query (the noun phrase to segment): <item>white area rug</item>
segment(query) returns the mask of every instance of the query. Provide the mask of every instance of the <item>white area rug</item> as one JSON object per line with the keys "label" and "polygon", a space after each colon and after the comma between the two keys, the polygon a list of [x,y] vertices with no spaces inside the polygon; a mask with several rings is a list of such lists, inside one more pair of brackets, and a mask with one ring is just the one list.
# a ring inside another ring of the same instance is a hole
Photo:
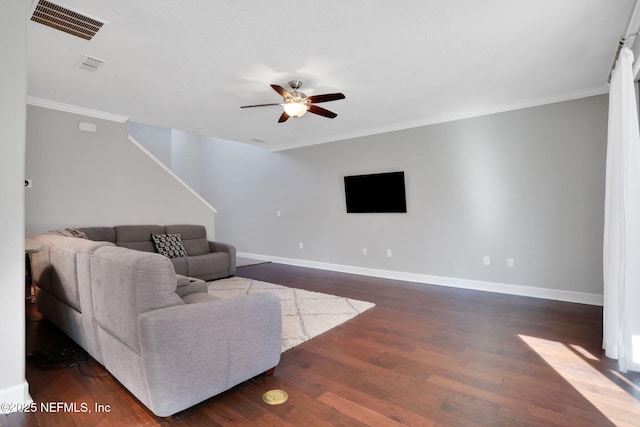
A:
{"label": "white area rug", "polygon": [[225,279],[209,282],[209,294],[219,298],[225,298],[258,293],[273,293],[281,299],[283,321],[283,332],[282,353],[351,319],[376,305],[372,303],[326,294],[297,289],[260,281],[238,277]]}

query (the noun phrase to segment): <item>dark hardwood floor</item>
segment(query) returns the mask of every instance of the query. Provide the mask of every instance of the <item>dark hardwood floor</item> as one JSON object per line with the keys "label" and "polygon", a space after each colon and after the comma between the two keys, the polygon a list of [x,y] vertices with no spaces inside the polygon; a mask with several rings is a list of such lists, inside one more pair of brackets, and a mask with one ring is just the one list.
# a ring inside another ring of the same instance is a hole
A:
{"label": "dark hardwood floor", "polygon": [[[109,375],[100,365],[88,357],[45,320],[27,322],[27,353],[36,353],[27,361],[27,377],[35,402],[74,402],[87,404],[92,413],[17,413],[0,416],[1,426],[240,426],[534,426],[551,425],[584,426],[640,425],[640,374],[619,374],[616,363],[603,357],[601,346],[601,307],[432,286],[274,264],[264,264],[238,268],[238,276],[374,302],[376,307],[332,330],[284,353],[274,376],[251,380],[168,419],[156,418]],[[261,395],[269,389],[284,389],[290,397],[283,405],[272,406],[262,403]],[[59,364],[77,361],[72,367],[48,369],[58,361],[38,359],[38,352],[59,354],[65,348],[66,359]],[[102,412],[93,411],[95,403],[105,405]]]}

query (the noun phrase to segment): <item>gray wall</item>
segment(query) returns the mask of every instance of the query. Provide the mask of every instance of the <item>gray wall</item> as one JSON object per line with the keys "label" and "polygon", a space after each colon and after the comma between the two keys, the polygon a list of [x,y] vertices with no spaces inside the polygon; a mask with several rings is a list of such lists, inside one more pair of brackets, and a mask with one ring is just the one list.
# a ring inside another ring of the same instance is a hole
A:
{"label": "gray wall", "polygon": [[171,137],[172,133],[171,129],[143,125],[135,122],[127,122],[128,132],[132,136],[150,152],[155,157],[161,162],[168,167],[171,168],[171,161],[172,155],[171,148]]}
{"label": "gray wall", "polygon": [[[204,179],[203,196],[217,207],[217,239],[233,243],[242,252],[370,268],[587,293],[602,294],[602,239],[607,117],[607,96],[598,96],[442,124],[273,153],[257,147],[203,137]],[[393,171],[404,170],[406,177],[408,214],[346,214],[343,189],[344,175]],[[483,266],[483,256],[491,256],[492,265]],[[507,268],[507,258],[514,258],[514,268]],[[385,257],[386,249],[392,249],[393,257]],[[362,247],[367,247],[368,255],[362,255]]]}
{"label": "gray wall", "polygon": [[27,83],[26,58],[26,3],[17,1],[3,2],[0,18],[0,52],[2,52],[2,63],[0,70],[0,140],[2,151],[0,158],[0,198],[2,205],[1,211],[0,232],[2,243],[0,247],[0,335],[2,342],[2,351],[0,351],[0,402],[11,403],[26,403],[28,399],[28,385],[25,379],[25,324],[24,301],[25,294],[24,279],[24,176],[26,108],[25,104]]}
{"label": "gray wall", "polygon": [[[196,223],[206,225],[209,237],[214,238],[214,211],[193,194],[128,139],[127,125],[88,117],[30,106],[28,110],[26,167],[28,176],[33,179],[33,187],[26,195],[26,232],[30,234],[62,227],[99,225]],[[78,121],[85,121],[97,124],[97,132],[92,134],[78,130]]]}
{"label": "gray wall", "polygon": [[200,135],[178,130],[171,130],[171,150],[172,154],[171,163],[171,169],[195,191],[201,195],[203,191],[203,161],[200,138]]}
{"label": "gray wall", "polygon": [[168,168],[195,192],[201,195],[203,191],[204,163],[202,152],[201,135],[179,130],[156,127],[133,122],[127,122],[129,133],[159,161]]}

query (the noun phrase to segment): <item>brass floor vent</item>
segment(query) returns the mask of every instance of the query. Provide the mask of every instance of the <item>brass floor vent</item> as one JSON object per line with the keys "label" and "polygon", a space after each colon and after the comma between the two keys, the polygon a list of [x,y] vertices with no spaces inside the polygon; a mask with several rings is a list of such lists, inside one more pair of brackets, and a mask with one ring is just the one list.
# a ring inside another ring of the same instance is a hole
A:
{"label": "brass floor vent", "polygon": [[30,20],[87,40],[91,40],[106,22],[87,16],[56,3],[44,0],[38,0]]}

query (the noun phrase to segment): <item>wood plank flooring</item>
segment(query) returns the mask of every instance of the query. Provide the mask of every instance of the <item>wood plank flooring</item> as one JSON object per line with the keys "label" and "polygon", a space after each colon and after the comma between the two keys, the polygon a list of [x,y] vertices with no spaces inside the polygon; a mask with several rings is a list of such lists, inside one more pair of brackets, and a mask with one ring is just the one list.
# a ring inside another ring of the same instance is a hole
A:
{"label": "wood plank flooring", "polygon": [[[239,268],[236,275],[309,290],[323,292],[374,302],[377,307],[334,329],[284,353],[274,376],[254,379],[165,420],[154,416],[92,359],[73,367],[47,370],[39,368],[37,359],[28,359],[26,376],[35,402],[72,402],[109,405],[109,412],[12,414],[0,416],[0,426],[326,426],[405,426],[640,426],[640,374],[619,374],[616,363],[603,357],[601,347],[602,311],[599,307],[409,283],[270,263]],[[58,351],[63,347],[80,359],[83,353],[46,320],[27,323],[27,351]],[[262,403],[261,395],[269,389],[283,389],[290,395],[286,404],[271,406]]]}

